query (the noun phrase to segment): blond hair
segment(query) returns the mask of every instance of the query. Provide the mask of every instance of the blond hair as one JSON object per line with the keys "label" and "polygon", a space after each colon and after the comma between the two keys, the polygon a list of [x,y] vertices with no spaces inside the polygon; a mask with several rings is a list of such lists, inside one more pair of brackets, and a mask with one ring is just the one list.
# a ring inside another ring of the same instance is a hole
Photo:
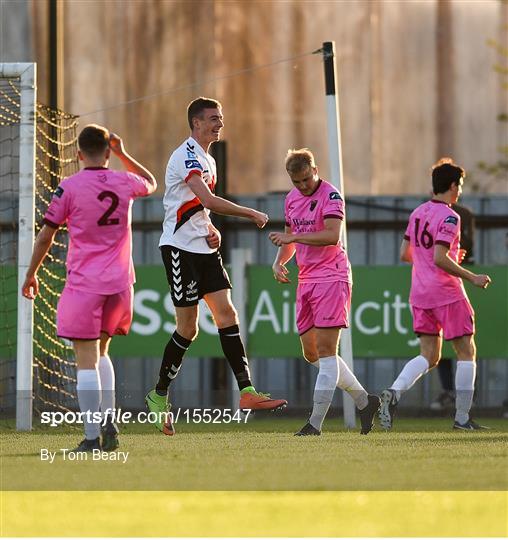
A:
{"label": "blond hair", "polygon": [[286,169],[288,173],[292,174],[297,173],[307,168],[311,168],[316,167],[313,153],[307,148],[302,148],[300,149],[289,149],[286,156],[285,163]]}

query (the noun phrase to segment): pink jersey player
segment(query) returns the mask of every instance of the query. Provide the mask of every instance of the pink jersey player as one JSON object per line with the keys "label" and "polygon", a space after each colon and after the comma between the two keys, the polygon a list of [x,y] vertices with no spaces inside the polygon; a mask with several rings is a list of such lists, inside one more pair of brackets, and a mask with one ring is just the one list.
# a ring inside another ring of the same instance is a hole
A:
{"label": "pink jersey player", "polygon": [[[133,199],[151,194],[156,188],[156,181],[152,174],[126,152],[121,139],[101,126],[91,124],[83,129],[78,138],[78,156],[85,166],[82,171],[62,181],[55,191],[44,218],[44,224],[36,238],[33,254],[22,289],[22,295],[33,300],[39,291],[37,273],[54,240],[57,229],[66,222],[69,234],[69,245],[66,262],[67,280],[57,306],[57,335],[72,340],[77,362],[77,397],[82,413],[93,413],[84,419],[85,437],[75,450],[89,452],[97,450],[112,451],[118,447],[118,428],[113,421],[115,402],[115,373],[108,352],[112,335],[127,334],[131,324],[133,312],[133,285],[135,278],[132,255],[131,211]],[[126,168],[126,172],[108,169],[110,152],[114,152]],[[102,413],[103,431],[96,420],[96,413]]]}
{"label": "pink jersey player", "polygon": [[410,304],[415,307],[424,308],[434,308],[455,302],[467,298],[462,280],[458,277],[450,274],[435,264],[434,259],[434,245],[444,245],[449,251],[449,255],[455,262],[459,262],[460,234],[460,217],[447,203],[437,200],[431,200],[416,208],[411,214],[404,238],[410,245],[413,259]]}
{"label": "pink jersey player", "polygon": [[285,205],[286,228],[284,233],[271,232],[269,238],[279,249],[273,266],[274,278],[281,283],[289,282],[286,264],[296,252],[296,262],[299,269],[296,308],[297,326],[305,360],[319,368],[314,395],[314,407],[309,421],[296,435],[320,435],[321,427],[337,386],[349,392],[359,410],[362,425],[361,434],[368,434],[372,428],[374,416],[380,404],[379,397],[367,393],[348,366],[337,353],[341,329],[349,326],[352,278],[348,257],[340,241],[342,223],[344,219],[344,201],[335,187],[319,177],[313,154],[309,149],[289,150],[286,160],[286,169],[294,187],[286,198]]}
{"label": "pink jersey player", "polygon": [[414,331],[420,338],[420,354],[408,362],[390,388],[381,393],[380,424],[387,429],[392,428],[394,411],[403,393],[411,388],[419,378],[438,364],[441,358],[442,339],[450,340],[457,355],[457,366],[455,382],[456,398],[456,413],[453,428],[468,431],[483,429],[480,425],[472,421],[469,414],[472,403],[476,370],[476,357],[474,312],[466,294],[462,280],[466,279],[476,286],[486,288],[491,281],[488,275],[477,275],[460,265],[466,253],[460,249],[460,216],[450,207],[457,202],[461,194],[465,171],[449,158],[443,158],[432,169],[433,198],[412,211],[400,251],[401,260],[412,264],[412,279],[410,297]]}
{"label": "pink jersey player", "polygon": [[[320,179],[317,188],[312,195],[305,195],[296,187],[287,195],[285,203],[285,215],[286,225],[295,234],[318,232],[325,229],[325,219],[344,220],[344,201],[336,188],[326,181]],[[299,283],[309,283],[341,281],[351,283],[351,270],[347,255],[340,242],[332,245],[316,245],[296,244],[296,261],[299,269],[298,278]]]}
{"label": "pink jersey player", "polygon": [[[351,269],[346,253],[339,241],[325,245],[315,245],[295,242],[296,261],[299,270],[297,296],[297,323],[298,331],[302,335],[314,327],[324,328],[329,327],[345,327],[349,325],[348,316],[350,308],[351,286]],[[337,189],[324,180],[318,178],[314,190],[311,194],[305,194],[296,187],[286,196],[285,207],[286,227],[295,235],[306,235],[326,231],[325,220],[343,221],[344,217],[344,203]]]}
{"label": "pink jersey player", "polygon": [[128,289],[135,281],[132,252],[131,211],[133,199],[151,194],[151,187],[145,178],[130,172],[112,170],[102,167],[86,168],[61,182],[54,194],[44,218],[44,223],[55,229],[66,222],[69,233],[69,244],[66,262],[67,270],[66,287],[86,292],[110,295]]}

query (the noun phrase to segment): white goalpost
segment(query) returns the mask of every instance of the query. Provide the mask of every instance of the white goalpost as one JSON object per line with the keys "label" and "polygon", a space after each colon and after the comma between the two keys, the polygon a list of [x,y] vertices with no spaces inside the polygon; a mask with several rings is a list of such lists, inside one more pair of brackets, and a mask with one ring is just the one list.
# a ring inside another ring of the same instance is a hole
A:
{"label": "white goalpost", "polygon": [[0,63],[0,143],[1,149],[0,172],[0,197],[2,201],[0,208],[0,269],[3,275],[0,308],[0,404],[6,411],[15,409],[16,430],[25,431],[32,429],[33,416],[47,409],[65,411],[76,407],[75,384],[75,365],[71,347],[56,336],[56,305],[65,281],[65,255],[67,248],[67,228],[62,226],[57,232],[52,247],[38,273],[40,293],[34,301],[21,297],[21,288],[30,262],[35,235],[54,191],[62,179],[78,171],[77,150],[77,134],[78,118],[74,115],[38,103],[36,97],[36,63]]}
{"label": "white goalpost", "polygon": [[17,281],[18,285],[17,312],[16,387],[16,429],[25,431],[32,429],[33,386],[33,302],[22,297],[20,292],[30,260],[34,238],[35,222],[35,141],[36,119],[36,63],[1,63],[0,68],[0,79],[18,79],[20,92],[19,101],[19,181]]}
{"label": "white goalpost", "polygon": [[[324,42],[322,50],[324,62],[327,116],[327,125],[331,183],[338,188],[343,198],[345,198],[342,161],[339,104],[339,97],[337,91],[337,72],[335,58],[335,42]],[[353,356],[351,328],[343,329],[340,341],[340,347],[341,355],[348,367],[353,371]],[[347,392],[343,391],[343,410],[345,427],[354,428],[356,423],[355,416],[355,404]],[[345,216],[342,229],[341,242],[347,253],[347,229]]]}

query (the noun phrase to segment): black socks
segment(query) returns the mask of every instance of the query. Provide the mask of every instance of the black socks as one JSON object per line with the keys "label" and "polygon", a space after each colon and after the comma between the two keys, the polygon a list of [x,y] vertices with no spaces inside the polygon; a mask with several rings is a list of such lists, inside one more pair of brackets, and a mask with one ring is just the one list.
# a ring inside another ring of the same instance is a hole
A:
{"label": "black socks", "polygon": [[239,389],[240,390],[252,385],[248,363],[243,343],[240,334],[239,325],[233,325],[226,328],[222,328],[218,330],[221,344],[224,354],[228,361],[237,381]]}
{"label": "black socks", "polygon": [[178,373],[182,363],[184,355],[188,349],[192,341],[181,336],[175,331],[165,348],[162,362],[159,374],[159,380],[156,386],[156,390],[157,394],[165,396],[167,393],[169,385]]}

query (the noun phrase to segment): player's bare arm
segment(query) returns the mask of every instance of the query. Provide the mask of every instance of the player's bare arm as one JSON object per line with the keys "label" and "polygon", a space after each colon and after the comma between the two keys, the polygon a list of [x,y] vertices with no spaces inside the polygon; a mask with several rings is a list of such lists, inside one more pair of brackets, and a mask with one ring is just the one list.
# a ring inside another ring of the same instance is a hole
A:
{"label": "player's bare arm", "polygon": [[462,267],[449,256],[449,251],[448,247],[440,244],[437,244],[434,249],[434,264],[451,275],[464,279],[470,282],[474,285],[481,288],[486,288],[491,283],[491,279],[488,275],[476,274]]}
{"label": "player's bare arm", "polygon": [[405,239],[403,239],[401,244],[399,253],[400,257],[401,262],[413,263],[410,242]]}
{"label": "player's bare arm", "polygon": [[217,214],[246,218],[254,222],[259,228],[263,228],[268,221],[268,215],[251,208],[242,206],[217,196],[212,193],[207,185],[198,174],[193,174],[187,182],[188,186],[199,199],[204,207]]}
{"label": "player's bare arm", "polygon": [[39,232],[35,240],[33,253],[22,288],[22,295],[29,299],[35,299],[39,291],[39,286],[37,276],[37,272],[45,258],[53,243],[54,237],[57,231],[56,228],[44,225]]}
{"label": "player's bare arm", "polygon": [[280,246],[284,244],[297,243],[315,246],[321,246],[336,245],[340,240],[342,224],[342,220],[335,218],[326,218],[324,221],[324,229],[320,231],[315,232],[291,234],[283,233],[271,233],[270,238],[274,244]]}
{"label": "player's bare arm", "polygon": [[[280,246],[274,262],[272,266],[273,273],[276,280],[282,283],[291,283],[287,276],[289,272],[285,266],[290,259],[295,255],[296,248],[293,242],[288,244],[284,244]],[[285,234],[289,235],[291,231],[290,227],[285,226]],[[269,237],[273,243],[272,236],[280,233],[270,233]]]}
{"label": "player's bare arm", "polygon": [[155,177],[144,167],[126,152],[122,139],[117,135],[113,133],[110,133],[110,139],[109,143],[111,151],[118,157],[126,169],[128,171],[143,177],[147,179],[151,187],[150,194],[156,190],[157,184]]}

